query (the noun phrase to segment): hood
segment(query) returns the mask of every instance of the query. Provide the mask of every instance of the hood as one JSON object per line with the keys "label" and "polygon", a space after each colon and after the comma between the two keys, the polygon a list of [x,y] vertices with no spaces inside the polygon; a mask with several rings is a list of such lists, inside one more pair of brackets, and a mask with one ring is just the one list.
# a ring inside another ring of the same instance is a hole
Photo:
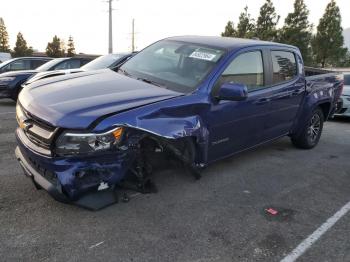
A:
{"label": "hood", "polygon": [[75,69],[59,70],[49,71],[39,72],[29,79],[27,81],[25,84],[27,85],[39,80],[51,77],[74,73],[83,72],[84,70],[77,68],[79,69]]}
{"label": "hood", "polygon": [[128,110],[167,99],[183,95],[183,94],[172,91],[143,82],[120,74],[108,69],[79,73],[50,78],[36,82],[24,88],[20,94],[19,99],[19,103],[28,111],[33,115],[55,126],[74,129],[82,129],[86,128],[97,119],[107,114],[112,114]]}

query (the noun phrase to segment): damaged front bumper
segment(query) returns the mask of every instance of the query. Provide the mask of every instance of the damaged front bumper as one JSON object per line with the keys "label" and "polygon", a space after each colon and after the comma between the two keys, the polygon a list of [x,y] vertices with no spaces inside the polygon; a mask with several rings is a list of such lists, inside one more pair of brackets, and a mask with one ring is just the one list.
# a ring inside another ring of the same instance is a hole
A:
{"label": "damaged front bumper", "polygon": [[116,188],[118,183],[124,178],[133,160],[133,154],[128,150],[120,152],[107,153],[102,155],[94,156],[63,158],[48,157],[35,152],[24,144],[17,132],[23,132],[19,129],[16,133],[18,144],[15,152],[16,156],[26,175],[31,178],[37,188],[43,188],[56,200],[62,202],[75,204],[93,210],[97,210],[117,202],[118,200]]}

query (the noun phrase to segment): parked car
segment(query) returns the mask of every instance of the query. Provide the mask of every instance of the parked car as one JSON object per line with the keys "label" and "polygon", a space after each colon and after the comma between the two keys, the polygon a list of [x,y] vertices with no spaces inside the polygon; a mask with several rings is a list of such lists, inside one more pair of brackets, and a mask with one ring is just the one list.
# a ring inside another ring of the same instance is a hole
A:
{"label": "parked car", "polygon": [[19,127],[16,131],[17,142],[16,156],[26,175],[30,177],[37,187],[46,189],[56,200],[72,203],[92,209],[99,209],[117,201],[118,188],[131,188],[144,193],[157,191],[151,179],[152,170],[159,164],[163,164],[169,159],[177,159],[199,179],[202,168],[215,161],[285,136],[290,136],[293,144],[299,148],[310,149],[316,146],[320,138],[324,122],[333,114],[343,83],[342,75],[328,74],[305,78],[302,59],[299,49],[292,46],[269,42],[216,37],[173,37],[155,43],[134,56],[114,71],[106,69],[62,76],[35,82],[21,92],[16,108]]}
{"label": "parked car", "polygon": [[52,60],[52,58],[46,57],[22,57],[18,58],[14,58],[6,61],[0,64],[0,74],[7,72],[14,71],[27,70],[31,70],[35,69],[51,60]]}
{"label": "parked car", "polygon": [[62,75],[82,72],[90,70],[95,70],[109,68],[113,68],[124,62],[128,59],[133,55],[136,53],[118,53],[116,54],[109,54],[101,56],[95,59],[90,62],[79,68],[74,69],[60,70],[48,71],[40,72],[29,78],[23,85],[25,86],[39,80],[46,78]]}
{"label": "parked car", "polygon": [[6,52],[0,52],[0,63],[1,63],[3,62],[11,59],[11,54]]}
{"label": "parked car", "polygon": [[350,117],[350,73],[344,73],[344,85],[341,97],[340,97],[338,105],[338,109],[335,115],[338,116],[343,116]]}
{"label": "parked car", "polygon": [[29,70],[10,72],[0,74],[0,98],[10,98],[14,100],[17,100],[18,95],[22,88],[22,84],[28,80],[31,77],[40,72],[44,72],[48,71],[68,69],[78,68],[93,60],[88,58],[78,58],[72,57],[74,58],[57,58],[50,61],[42,65],[34,70]]}

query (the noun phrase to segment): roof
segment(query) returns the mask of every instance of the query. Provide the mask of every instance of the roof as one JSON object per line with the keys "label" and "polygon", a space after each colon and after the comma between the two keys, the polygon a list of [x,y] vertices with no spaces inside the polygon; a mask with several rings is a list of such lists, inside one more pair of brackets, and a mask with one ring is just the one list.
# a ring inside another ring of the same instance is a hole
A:
{"label": "roof", "polygon": [[279,43],[263,41],[259,40],[245,39],[228,37],[210,36],[176,36],[174,37],[170,37],[166,39],[178,41],[188,42],[196,44],[202,44],[223,49],[231,50],[251,46],[272,46],[292,48],[296,48],[296,47],[289,45]]}
{"label": "roof", "polygon": [[13,60],[18,59],[42,59],[49,60],[53,58],[48,57],[43,57],[33,56],[29,56],[27,57],[17,57],[13,58]]}

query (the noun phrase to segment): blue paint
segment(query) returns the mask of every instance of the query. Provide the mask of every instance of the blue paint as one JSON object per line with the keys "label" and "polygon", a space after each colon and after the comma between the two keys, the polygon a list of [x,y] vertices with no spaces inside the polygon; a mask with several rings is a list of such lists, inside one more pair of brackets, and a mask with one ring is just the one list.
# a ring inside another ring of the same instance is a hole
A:
{"label": "blue paint", "polygon": [[[194,92],[187,94],[173,91],[134,79],[108,69],[55,77],[33,83],[22,91],[19,98],[20,103],[26,111],[53,126],[61,129],[77,130],[93,132],[103,132],[115,126],[123,126],[135,133],[136,142],[139,134],[148,133],[161,138],[175,141],[181,138],[189,137],[193,138],[197,146],[196,164],[206,165],[214,161],[288,134],[296,133],[305,122],[314,108],[321,104],[329,104],[329,114],[333,113],[335,104],[340,95],[342,79],[335,75],[327,75],[305,78],[302,66],[302,60],[299,50],[295,47],[267,42],[213,37],[179,37],[169,39],[225,49],[225,54]],[[76,199],[82,194],[92,189],[96,189],[101,180],[114,185],[122,179],[133,159],[133,149],[89,156],[72,157],[42,156],[31,149],[19,139],[18,144],[24,156],[34,159],[47,169],[56,173],[60,184],[69,198]],[[248,97],[243,101],[217,100],[213,94],[216,81],[227,66],[237,55],[254,50],[259,50],[263,53],[265,72],[266,88],[248,93]],[[271,63],[269,55],[270,49],[292,51],[298,59],[299,68],[298,74],[294,79],[278,85],[271,85]],[[86,170],[96,170],[101,176],[108,175],[91,183],[80,183],[76,176],[77,171]]]}

